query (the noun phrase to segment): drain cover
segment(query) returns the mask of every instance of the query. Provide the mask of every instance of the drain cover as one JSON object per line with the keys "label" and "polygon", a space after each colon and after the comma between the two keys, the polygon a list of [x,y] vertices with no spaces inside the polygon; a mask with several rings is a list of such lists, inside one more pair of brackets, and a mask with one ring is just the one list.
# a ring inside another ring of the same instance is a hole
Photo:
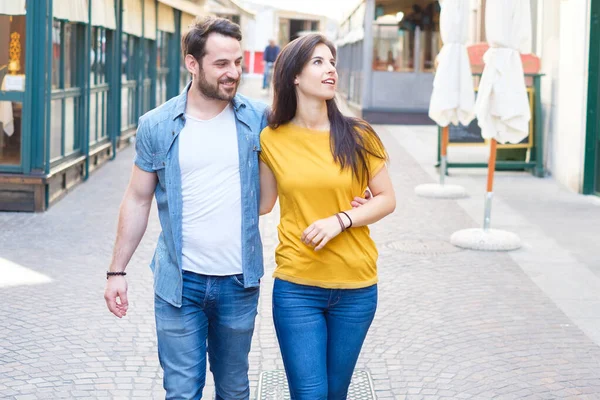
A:
{"label": "drain cover", "polygon": [[[258,387],[256,400],[289,400],[290,398],[285,371],[281,370],[274,370],[272,371],[266,371],[261,373]],[[364,370],[355,370],[350,386],[347,399],[350,400],[376,400],[372,380],[368,372]]]}
{"label": "drain cover", "polygon": [[384,247],[395,250],[407,253],[428,255],[435,254],[444,254],[458,252],[462,250],[449,243],[441,240],[412,239],[410,240],[392,241],[384,244]]}

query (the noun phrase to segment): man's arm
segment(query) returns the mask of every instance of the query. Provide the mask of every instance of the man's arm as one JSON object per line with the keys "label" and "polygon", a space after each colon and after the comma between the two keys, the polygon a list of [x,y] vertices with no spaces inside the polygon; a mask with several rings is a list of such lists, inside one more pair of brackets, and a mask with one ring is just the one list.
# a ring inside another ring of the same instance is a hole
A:
{"label": "man's arm", "polygon": [[270,168],[261,160],[259,165],[260,175],[260,194],[259,215],[267,214],[271,212],[276,202],[278,196],[277,187],[277,183],[274,175]]}
{"label": "man's arm", "polygon": [[[133,169],[130,182],[120,207],[117,235],[109,272],[123,272],[140,242],[146,230],[153,197],[157,182],[157,174],[144,171],[136,165]],[[127,291],[127,284],[125,276],[108,276],[104,297],[109,310],[116,316],[120,318],[125,316],[128,308]]]}

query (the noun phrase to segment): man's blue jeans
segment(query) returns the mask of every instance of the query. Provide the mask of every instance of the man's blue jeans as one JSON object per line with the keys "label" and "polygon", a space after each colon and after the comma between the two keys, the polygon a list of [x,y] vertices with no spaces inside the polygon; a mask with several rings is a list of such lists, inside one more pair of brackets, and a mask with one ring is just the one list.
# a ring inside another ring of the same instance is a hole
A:
{"label": "man's blue jeans", "polygon": [[267,89],[270,83],[269,75],[273,66],[273,62],[265,62],[264,68],[263,85],[263,89]]}
{"label": "man's blue jeans", "polygon": [[300,285],[277,279],[274,284],[273,299],[273,317],[289,385],[291,398],[295,400],[341,400],[346,399],[351,379],[362,345],[375,314],[377,303],[377,285],[361,289],[325,289],[317,287]]}
{"label": "man's blue jeans", "polygon": [[249,400],[248,360],[257,309],[259,294],[259,288],[243,289],[243,275],[227,276],[206,276],[183,271],[183,302],[181,308],[175,307],[156,296],[155,305],[159,360],[164,372],[164,387],[166,391],[166,399],[200,399],[205,384],[207,347],[210,361],[210,368],[215,380],[216,400]]}

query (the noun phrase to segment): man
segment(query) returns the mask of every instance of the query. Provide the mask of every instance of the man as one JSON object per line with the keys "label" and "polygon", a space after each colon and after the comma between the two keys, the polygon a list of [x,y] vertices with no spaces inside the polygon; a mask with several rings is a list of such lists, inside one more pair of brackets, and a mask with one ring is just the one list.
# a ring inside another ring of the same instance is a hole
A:
{"label": "man", "polygon": [[241,35],[239,26],[219,17],[197,21],[181,42],[186,67],[193,77],[185,92],[140,118],[136,141],[136,157],[130,182],[121,206],[114,253],[107,277],[105,297],[109,310],[119,318],[125,316],[128,308],[127,287],[124,271],[146,229],[153,194],[156,198],[162,230],[151,265],[154,274],[155,306],[159,359],[164,372],[164,384],[167,399],[200,399],[205,384],[207,348],[216,389],[216,400],[249,399],[248,360],[259,295],[259,280],[263,274],[262,246],[258,226],[259,183],[258,174],[259,135],[266,123],[266,106],[252,101],[236,93],[240,81],[242,60]]}
{"label": "man", "polygon": [[268,89],[269,83],[270,85],[269,75],[275,61],[279,53],[280,49],[279,47],[275,45],[275,40],[269,40],[269,45],[265,49],[263,56],[264,71],[263,84],[263,89]]}

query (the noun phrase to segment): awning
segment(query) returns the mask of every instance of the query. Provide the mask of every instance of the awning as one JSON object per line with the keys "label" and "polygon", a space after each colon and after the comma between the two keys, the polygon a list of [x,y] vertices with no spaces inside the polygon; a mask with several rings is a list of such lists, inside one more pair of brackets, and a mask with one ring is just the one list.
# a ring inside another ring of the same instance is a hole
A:
{"label": "awning", "polygon": [[174,9],[162,3],[158,3],[158,30],[166,32],[175,33],[175,24]]}
{"label": "awning", "polygon": [[469,26],[468,22],[470,7],[469,0],[441,0],[440,29],[441,38],[444,44],[437,58],[438,64],[434,80],[429,110],[429,117],[435,121],[439,126],[445,127],[451,124],[458,125],[459,122],[467,127],[474,117],[474,107],[475,103],[473,81],[466,45],[468,38],[468,32]]}
{"label": "awning", "polygon": [[256,12],[245,8],[235,1],[233,0],[225,0],[224,3],[226,4],[221,4],[214,1],[210,2],[207,2],[207,9],[208,13],[216,15],[238,15],[242,14],[246,16],[251,18],[255,18]]}
{"label": "awning", "polygon": [[53,0],[53,17],[56,19],[72,22],[89,23],[88,0]]}
{"label": "awning", "polygon": [[109,29],[116,30],[116,15],[115,0],[92,0],[92,25],[102,27]]}
{"label": "awning", "polygon": [[142,36],[142,5],[141,0],[123,0],[123,32],[132,35],[140,37]]}
{"label": "awning", "polygon": [[156,30],[157,26],[156,19],[156,5],[155,0],[144,0],[144,37],[152,40],[156,40]]}
{"label": "awning", "polygon": [[196,18],[196,16],[189,14],[185,13],[181,13],[181,34],[182,36],[190,30],[190,27],[193,23]]}
{"label": "awning", "polygon": [[194,16],[206,15],[207,14],[205,6],[200,6],[196,4],[186,0],[158,0],[159,2],[178,10],[180,10],[184,13],[190,14]]}
{"label": "awning", "polygon": [[26,15],[26,0],[12,0],[10,1],[0,1],[0,15]]}

